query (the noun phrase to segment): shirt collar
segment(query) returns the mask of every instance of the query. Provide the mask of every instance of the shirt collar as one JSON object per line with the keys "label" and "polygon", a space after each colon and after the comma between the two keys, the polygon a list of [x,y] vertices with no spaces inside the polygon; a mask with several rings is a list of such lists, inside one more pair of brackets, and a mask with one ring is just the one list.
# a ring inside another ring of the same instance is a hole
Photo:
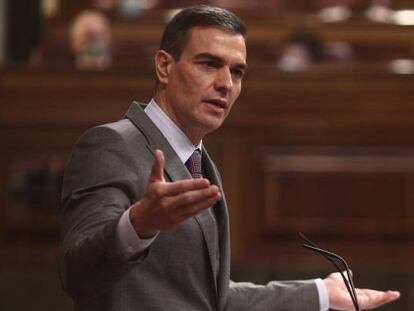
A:
{"label": "shirt collar", "polygon": [[144,111],[152,121],[162,133],[179,157],[184,164],[197,148],[202,151],[202,141],[196,147],[184,133],[168,116],[152,98],[151,100],[144,110]]}

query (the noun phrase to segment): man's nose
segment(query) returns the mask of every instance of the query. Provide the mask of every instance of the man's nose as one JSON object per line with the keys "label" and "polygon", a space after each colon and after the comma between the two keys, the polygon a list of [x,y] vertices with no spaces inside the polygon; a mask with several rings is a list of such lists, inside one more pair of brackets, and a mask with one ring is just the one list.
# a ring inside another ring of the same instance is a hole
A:
{"label": "man's nose", "polygon": [[222,68],[222,70],[218,71],[215,83],[215,86],[217,90],[225,94],[230,91],[233,86],[233,83],[231,71],[227,68]]}

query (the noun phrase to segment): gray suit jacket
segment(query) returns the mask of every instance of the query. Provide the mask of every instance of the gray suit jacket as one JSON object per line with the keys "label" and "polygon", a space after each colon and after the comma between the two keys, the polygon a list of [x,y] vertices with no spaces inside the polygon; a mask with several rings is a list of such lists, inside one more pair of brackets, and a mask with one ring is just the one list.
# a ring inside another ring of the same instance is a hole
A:
{"label": "gray suit jacket", "polygon": [[[139,104],[135,103],[130,106],[125,118],[117,122],[96,127],[84,134],[77,143],[66,170],[62,196],[63,204],[62,217],[60,274],[63,287],[74,300],[76,310],[107,310],[122,311],[130,310],[179,311],[247,310],[318,310],[318,295],[314,282],[307,281],[285,282],[271,282],[266,285],[254,285],[250,283],[235,283],[230,281],[230,256],[228,212],[224,197],[218,204],[219,224],[218,231],[211,212],[204,211],[172,230],[161,232],[150,247],[141,255],[132,261],[125,261],[119,251],[116,229],[120,217],[125,210],[143,196],[154,159],[153,155],[154,149],[161,149],[165,155],[165,178],[170,181],[191,178],[189,172],[161,133],[142,110]],[[219,173],[205,150],[203,156],[203,168],[208,178],[223,191]]]}

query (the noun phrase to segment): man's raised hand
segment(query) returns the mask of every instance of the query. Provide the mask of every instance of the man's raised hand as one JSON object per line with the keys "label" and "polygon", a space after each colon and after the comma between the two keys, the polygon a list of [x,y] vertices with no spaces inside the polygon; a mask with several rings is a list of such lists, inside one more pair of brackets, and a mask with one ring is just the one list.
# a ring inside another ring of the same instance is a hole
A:
{"label": "man's raised hand", "polygon": [[210,184],[209,180],[203,178],[197,179],[189,179],[170,182],[166,182],[164,178],[164,156],[162,150],[156,150],[154,153],[155,159],[145,194],[142,199],[131,206],[130,215],[130,220],[140,238],[148,238],[154,236],[158,231],[172,229],[203,210],[212,206],[220,199],[221,195],[217,186]]}

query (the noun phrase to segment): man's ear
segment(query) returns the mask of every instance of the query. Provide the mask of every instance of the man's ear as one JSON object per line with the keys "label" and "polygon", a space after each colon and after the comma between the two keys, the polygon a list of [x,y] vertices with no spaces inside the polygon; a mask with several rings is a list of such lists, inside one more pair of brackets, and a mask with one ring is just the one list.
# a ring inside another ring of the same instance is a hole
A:
{"label": "man's ear", "polygon": [[157,77],[159,82],[163,84],[168,84],[168,80],[170,75],[171,67],[174,61],[173,57],[167,52],[163,50],[158,50],[155,55],[155,66]]}

